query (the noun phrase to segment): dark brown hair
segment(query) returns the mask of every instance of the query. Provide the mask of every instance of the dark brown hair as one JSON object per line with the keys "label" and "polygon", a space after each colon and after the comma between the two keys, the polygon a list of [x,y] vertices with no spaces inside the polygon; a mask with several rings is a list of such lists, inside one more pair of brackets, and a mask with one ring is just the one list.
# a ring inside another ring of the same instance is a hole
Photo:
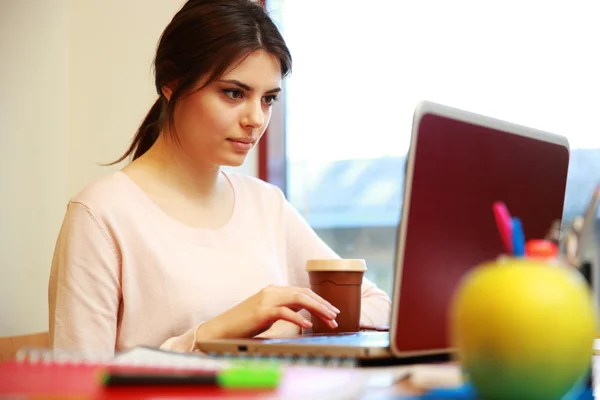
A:
{"label": "dark brown hair", "polygon": [[[292,62],[290,53],[278,29],[261,5],[250,0],[188,0],[167,26],[160,37],[154,62],[155,86],[159,96],[140,126],[126,152],[111,164],[115,164],[133,154],[133,161],[148,151],[158,138],[166,118],[170,127],[174,127],[174,110],[179,99],[187,93],[202,78],[208,77],[202,87],[206,87],[224,74],[234,62],[258,50],[263,50],[277,57],[280,61],[282,76],[286,76],[290,72]],[[162,93],[162,88],[168,84],[174,84],[169,102]]]}

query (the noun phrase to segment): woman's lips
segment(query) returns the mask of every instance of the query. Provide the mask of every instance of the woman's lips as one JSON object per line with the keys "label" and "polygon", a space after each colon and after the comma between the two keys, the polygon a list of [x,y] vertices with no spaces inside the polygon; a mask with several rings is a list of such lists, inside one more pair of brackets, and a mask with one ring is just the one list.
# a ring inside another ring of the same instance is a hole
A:
{"label": "woman's lips", "polygon": [[253,146],[253,141],[249,140],[235,139],[226,139],[232,143],[233,148],[238,152],[247,152],[251,150]]}

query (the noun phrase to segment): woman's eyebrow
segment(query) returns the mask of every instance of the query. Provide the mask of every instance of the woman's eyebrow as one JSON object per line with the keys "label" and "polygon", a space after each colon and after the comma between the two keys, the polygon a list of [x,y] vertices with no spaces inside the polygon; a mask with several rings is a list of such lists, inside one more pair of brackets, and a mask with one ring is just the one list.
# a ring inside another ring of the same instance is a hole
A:
{"label": "woman's eyebrow", "polygon": [[[252,91],[253,89],[249,86],[237,80],[219,80],[219,82],[228,83],[233,84],[247,91]],[[264,93],[270,94],[273,93],[277,93],[281,91],[281,88],[277,87],[269,90]]]}

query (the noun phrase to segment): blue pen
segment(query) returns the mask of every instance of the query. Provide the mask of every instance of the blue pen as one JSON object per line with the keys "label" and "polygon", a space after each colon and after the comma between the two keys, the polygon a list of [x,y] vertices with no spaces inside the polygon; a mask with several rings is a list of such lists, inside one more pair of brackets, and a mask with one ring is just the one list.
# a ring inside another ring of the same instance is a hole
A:
{"label": "blue pen", "polygon": [[525,255],[525,238],[523,230],[521,220],[517,217],[512,217],[513,231],[513,236],[512,240],[513,246],[513,255],[517,257],[521,257]]}

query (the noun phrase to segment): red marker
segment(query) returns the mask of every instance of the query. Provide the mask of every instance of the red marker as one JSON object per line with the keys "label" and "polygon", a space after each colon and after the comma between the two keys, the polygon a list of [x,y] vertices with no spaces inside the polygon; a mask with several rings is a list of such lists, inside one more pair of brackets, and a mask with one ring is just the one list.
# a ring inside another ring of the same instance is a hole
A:
{"label": "red marker", "polygon": [[511,216],[506,206],[503,202],[498,201],[493,204],[493,211],[497,228],[505,248],[506,254],[513,254],[513,229]]}

